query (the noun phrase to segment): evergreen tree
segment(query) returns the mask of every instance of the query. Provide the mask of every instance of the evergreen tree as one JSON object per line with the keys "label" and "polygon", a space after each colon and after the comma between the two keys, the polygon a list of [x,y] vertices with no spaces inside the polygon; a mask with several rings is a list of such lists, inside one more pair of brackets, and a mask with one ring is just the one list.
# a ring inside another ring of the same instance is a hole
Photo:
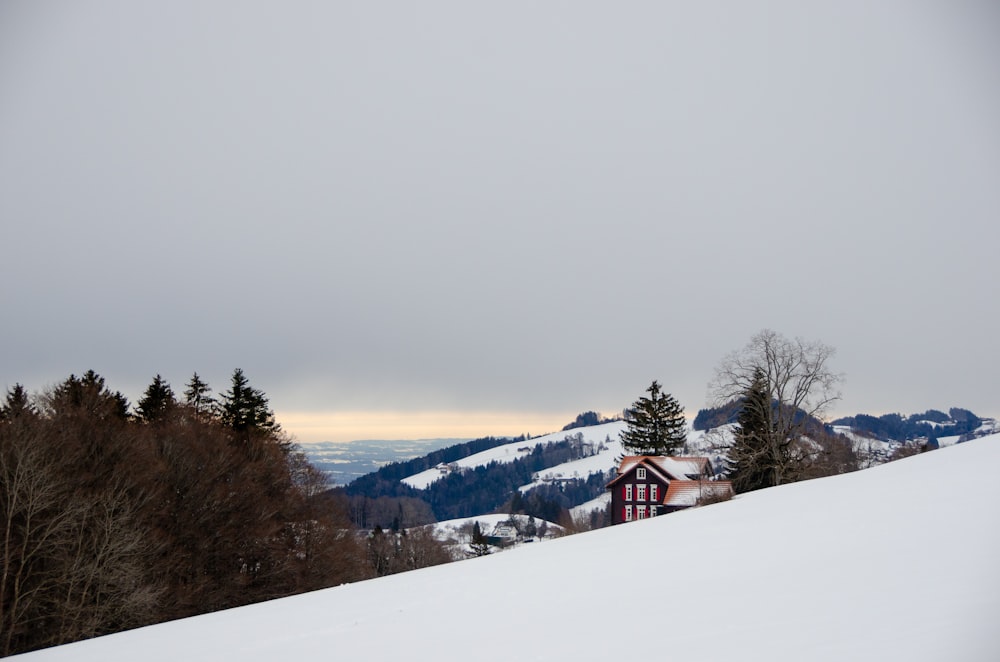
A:
{"label": "evergreen tree", "polygon": [[16,383],[13,388],[9,389],[5,401],[0,407],[0,421],[7,420],[13,420],[23,415],[35,415],[36,411],[32,405],[26,390],[20,383]]}
{"label": "evergreen tree", "polygon": [[478,521],[475,521],[473,526],[472,535],[470,546],[473,556],[479,557],[491,554],[490,553],[489,544],[485,536],[482,532]]}
{"label": "evergreen tree", "polygon": [[268,400],[263,392],[250,386],[248,380],[241,369],[236,369],[233,374],[230,390],[222,394],[220,407],[221,419],[223,424],[239,432],[255,429],[271,431],[276,431],[278,426],[275,421],[273,412],[269,407]]}
{"label": "evergreen tree", "polygon": [[733,488],[737,493],[741,493],[772,486],[777,484],[777,469],[780,464],[773,454],[782,450],[771,448],[772,406],[766,375],[761,368],[757,368],[751,383],[743,395],[733,443],[729,450],[726,462],[726,472],[733,483]]}
{"label": "evergreen tree", "polygon": [[662,392],[659,384],[655,379],[646,391],[649,395],[640,397],[626,412],[627,428],[620,435],[626,454],[633,455],[671,455],[681,450],[686,442],[685,421],[682,408],[672,395]]}
{"label": "evergreen tree", "polygon": [[206,414],[211,412],[215,404],[215,399],[210,396],[211,388],[195,372],[190,380],[184,393],[186,403],[193,408],[199,414]]}
{"label": "evergreen tree", "polygon": [[143,396],[137,403],[136,414],[140,420],[150,423],[163,419],[176,404],[175,396],[170,386],[158,373],[152,382],[147,388]]}
{"label": "evergreen tree", "polygon": [[92,370],[88,370],[81,378],[72,375],[56,387],[46,399],[48,406],[55,411],[66,409],[73,409],[90,414],[96,414],[107,419],[127,420],[129,405],[127,398],[119,391],[112,392],[106,387],[104,378]]}

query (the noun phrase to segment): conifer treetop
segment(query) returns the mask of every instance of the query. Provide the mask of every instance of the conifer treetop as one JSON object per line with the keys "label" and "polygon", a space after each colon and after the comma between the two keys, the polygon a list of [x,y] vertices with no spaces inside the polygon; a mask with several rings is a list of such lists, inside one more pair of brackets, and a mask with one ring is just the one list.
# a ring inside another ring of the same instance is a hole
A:
{"label": "conifer treetop", "polygon": [[686,424],[682,407],[673,396],[662,391],[659,382],[654,380],[646,392],[649,396],[642,396],[626,410],[626,419],[627,427],[621,434],[622,443],[626,453],[632,455],[673,455],[680,451],[686,442]]}

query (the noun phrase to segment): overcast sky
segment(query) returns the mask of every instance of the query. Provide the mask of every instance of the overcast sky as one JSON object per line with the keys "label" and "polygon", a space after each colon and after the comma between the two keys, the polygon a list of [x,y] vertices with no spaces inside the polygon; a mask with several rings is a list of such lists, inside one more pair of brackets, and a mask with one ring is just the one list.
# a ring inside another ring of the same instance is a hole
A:
{"label": "overcast sky", "polygon": [[982,415],[1000,415],[1000,304],[1000,6],[993,2],[406,2],[88,1],[0,0],[0,388],[20,382],[34,392],[92,368],[135,401],[157,372],[180,391],[195,370],[220,392],[236,366],[268,394],[281,422],[302,440],[548,433],[585,409],[616,414],[657,378],[692,414],[706,405],[707,385],[719,360],[764,327],[836,347],[832,368],[846,376],[836,415],[964,406]]}

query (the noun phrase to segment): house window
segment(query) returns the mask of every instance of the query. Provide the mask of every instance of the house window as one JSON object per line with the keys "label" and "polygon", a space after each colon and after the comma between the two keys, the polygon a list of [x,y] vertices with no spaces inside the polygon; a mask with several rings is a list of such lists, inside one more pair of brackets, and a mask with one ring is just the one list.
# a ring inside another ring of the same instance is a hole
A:
{"label": "house window", "polygon": [[644,506],[641,506],[637,507],[637,516],[639,520],[645,519],[646,511],[646,507]]}
{"label": "house window", "polygon": [[632,521],[633,517],[633,508],[630,504],[625,507],[625,521]]}
{"label": "house window", "polygon": [[637,469],[637,479],[642,480],[646,478],[646,469],[643,467],[641,467]]}
{"label": "house window", "polygon": [[649,507],[649,517],[655,517],[657,514],[657,506],[653,505]]}
{"label": "house window", "polygon": [[646,501],[646,484],[641,484],[637,486],[637,501]]}
{"label": "house window", "polygon": [[658,485],[652,484],[650,487],[650,500],[654,502],[658,501]]}
{"label": "house window", "polygon": [[624,500],[629,501],[633,500],[633,487],[630,483],[625,486],[624,496]]}

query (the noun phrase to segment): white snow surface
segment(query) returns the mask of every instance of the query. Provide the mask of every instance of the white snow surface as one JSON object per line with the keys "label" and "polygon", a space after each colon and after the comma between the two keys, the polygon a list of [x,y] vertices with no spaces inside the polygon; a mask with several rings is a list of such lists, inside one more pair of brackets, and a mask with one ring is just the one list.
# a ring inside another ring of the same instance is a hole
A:
{"label": "white snow surface", "polygon": [[[967,478],[1000,464],[1000,435],[993,435],[862,471],[758,491],[726,502],[519,548],[512,551],[144,628],[25,655],[24,660],[187,662],[232,659],[248,662],[321,659],[508,660],[512,656],[540,660],[614,660],[647,654],[649,625],[655,624],[654,650],[662,647],[673,660],[864,661],[983,661],[1000,659],[1000,632],[995,623],[1000,607],[1000,480]],[[498,638],[498,632],[516,633],[513,639]]]}
{"label": "white snow surface", "polygon": [[574,507],[570,509],[570,515],[574,518],[589,516],[592,511],[597,510],[605,510],[610,504],[611,500],[611,496],[610,492],[605,492],[596,498]]}

